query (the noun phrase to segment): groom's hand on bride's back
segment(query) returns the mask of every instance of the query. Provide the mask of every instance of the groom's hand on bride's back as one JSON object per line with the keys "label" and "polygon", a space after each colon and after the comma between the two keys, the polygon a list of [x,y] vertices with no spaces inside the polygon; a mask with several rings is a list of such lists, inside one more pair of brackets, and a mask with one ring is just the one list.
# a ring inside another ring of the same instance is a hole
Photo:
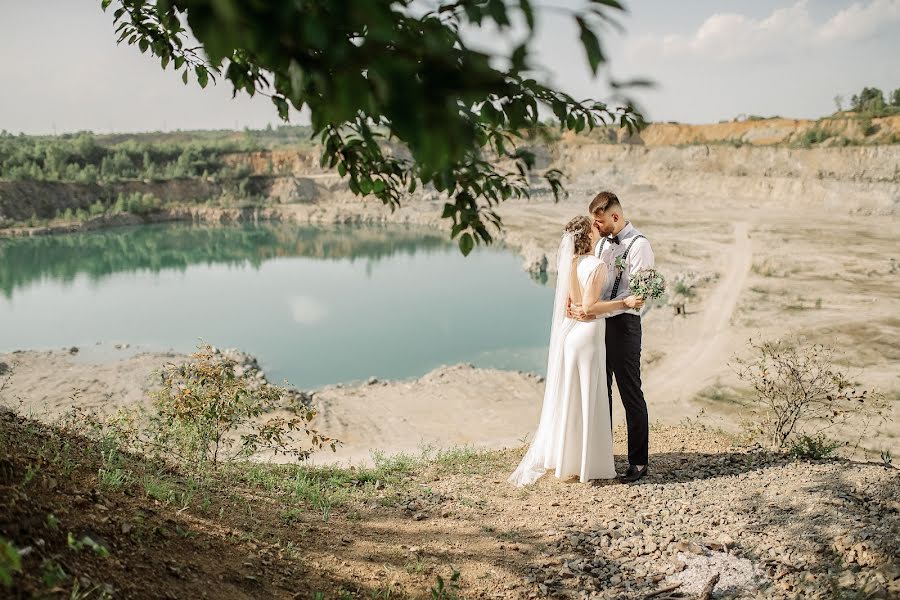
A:
{"label": "groom's hand on bride's back", "polygon": [[567,306],[566,314],[568,318],[580,321],[591,321],[597,318],[591,315],[587,315],[579,306],[574,306],[570,300]]}

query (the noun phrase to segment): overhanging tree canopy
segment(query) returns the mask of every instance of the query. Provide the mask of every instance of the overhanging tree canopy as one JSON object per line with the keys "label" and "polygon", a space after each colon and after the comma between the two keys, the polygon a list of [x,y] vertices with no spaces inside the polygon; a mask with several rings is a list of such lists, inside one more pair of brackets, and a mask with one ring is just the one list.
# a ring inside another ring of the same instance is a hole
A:
{"label": "overhanging tree canopy", "polygon": [[[235,93],[268,94],[281,118],[287,120],[289,108],[308,109],[315,134],[323,143],[322,161],[349,178],[349,187],[357,195],[374,195],[393,209],[420,184],[430,184],[448,197],[442,216],[452,220],[451,238],[459,236],[459,248],[467,255],[476,243],[492,241],[488,226],[502,226],[494,209],[501,200],[528,195],[528,176],[534,165],[534,155],[522,144],[525,134],[540,126],[539,105],[550,108],[563,129],[577,132],[613,122],[632,130],[641,120],[630,104],[616,109],[594,100],[580,101],[529,76],[530,45],[535,31],[536,8],[530,0],[445,0],[436,4],[412,0],[100,0],[104,11],[115,3],[114,16],[120,43],[134,44],[158,57],[162,67],[178,70],[186,84],[192,76],[202,88],[217,77],[230,81]],[[624,8],[616,0],[585,0],[579,10],[566,10],[575,21],[593,74],[605,60],[597,32]],[[459,32],[463,27],[493,24],[502,32],[511,30],[513,19],[522,19],[528,36],[507,55],[495,57],[468,47]],[[543,173],[556,198],[562,190],[559,170]]]}

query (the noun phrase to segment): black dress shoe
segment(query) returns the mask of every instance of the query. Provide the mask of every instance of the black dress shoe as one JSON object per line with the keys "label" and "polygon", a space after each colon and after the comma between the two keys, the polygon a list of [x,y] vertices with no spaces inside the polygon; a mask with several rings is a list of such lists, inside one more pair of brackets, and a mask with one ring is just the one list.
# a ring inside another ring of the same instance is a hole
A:
{"label": "black dress shoe", "polygon": [[618,476],[618,480],[623,483],[631,483],[640,479],[646,475],[649,467],[645,466],[638,468],[634,466],[629,466],[628,470],[625,473]]}

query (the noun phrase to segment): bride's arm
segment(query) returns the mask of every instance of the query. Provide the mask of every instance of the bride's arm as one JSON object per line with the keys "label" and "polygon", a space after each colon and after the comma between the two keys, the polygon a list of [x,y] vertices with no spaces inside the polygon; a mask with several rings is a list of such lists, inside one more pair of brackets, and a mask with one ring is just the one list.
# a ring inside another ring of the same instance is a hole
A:
{"label": "bride's arm", "polygon": [[621,300],[615,300],[601,301],[600,298],[605,282],[607,271],[605,264],[600,264],[590,275],[582,300],[581,307],[584,313],[589,316],[596,316],[618,310],[625,310],[631,308],[639,308],[643,305],[643,301],[635,296],[630,296]]}

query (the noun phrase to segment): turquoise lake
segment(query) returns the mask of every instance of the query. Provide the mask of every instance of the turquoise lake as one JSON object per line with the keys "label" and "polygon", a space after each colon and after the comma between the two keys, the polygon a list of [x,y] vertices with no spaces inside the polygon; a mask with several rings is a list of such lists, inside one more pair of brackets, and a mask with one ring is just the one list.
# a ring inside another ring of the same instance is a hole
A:
{"label": "turquoise lake", "polygon": [[543,373],[553,290],[523,273],[518,256],[500,247],[481,247],[465,258],[443,232],[401,227],[308,227],[293,225],[200,226],[185,224],[164,224],[63,235],[0,239],[0,352],[77,346],[86,350],[124,342],[144,350],[192,352],[201,339],[221,348],[235,347],[256,356],[271,382],[287,382],[303,389],[376,377],[387,379],[417,377],[440,365],[468,362],[481,366]]}

